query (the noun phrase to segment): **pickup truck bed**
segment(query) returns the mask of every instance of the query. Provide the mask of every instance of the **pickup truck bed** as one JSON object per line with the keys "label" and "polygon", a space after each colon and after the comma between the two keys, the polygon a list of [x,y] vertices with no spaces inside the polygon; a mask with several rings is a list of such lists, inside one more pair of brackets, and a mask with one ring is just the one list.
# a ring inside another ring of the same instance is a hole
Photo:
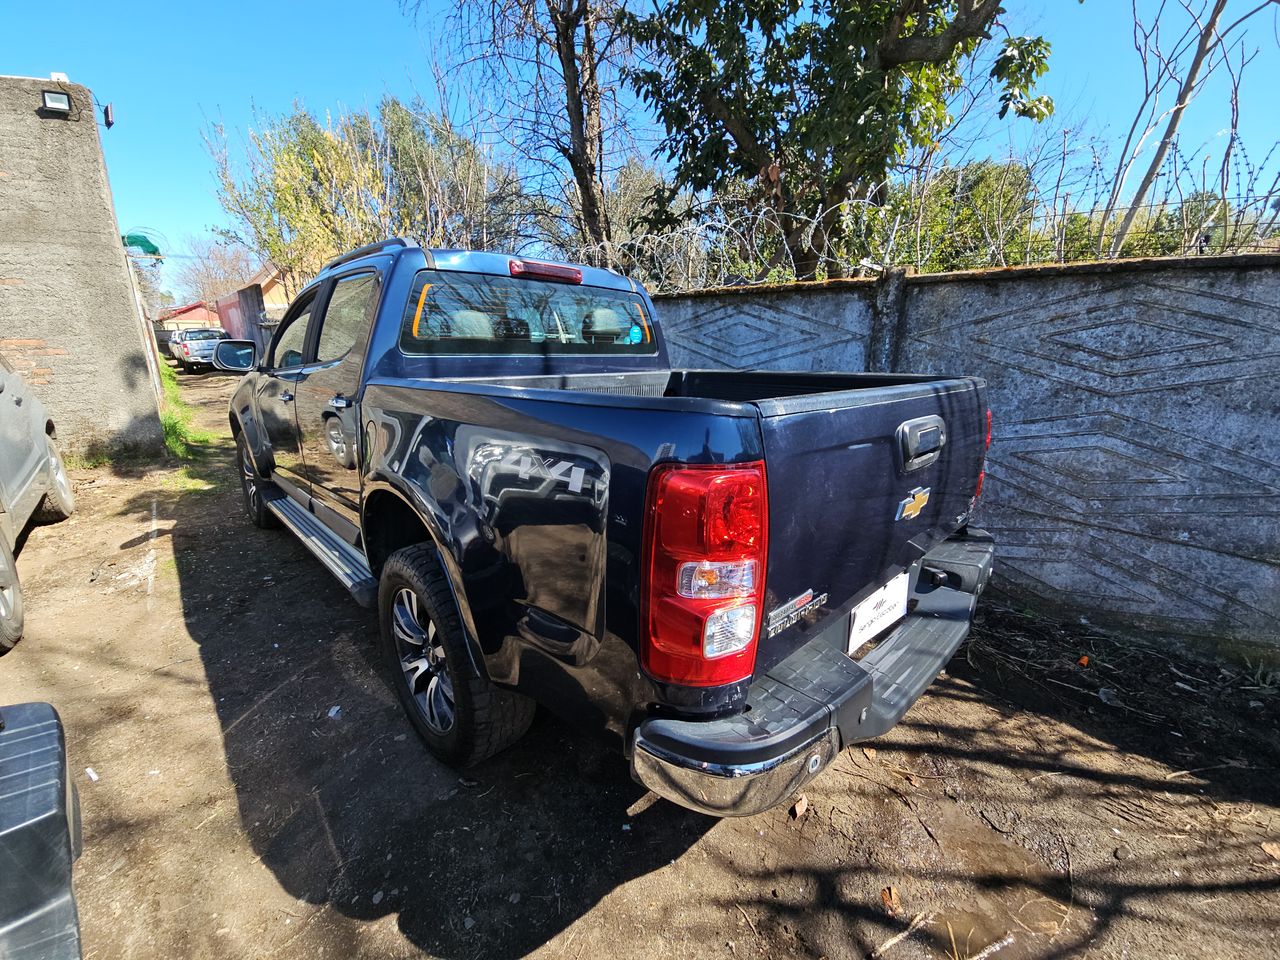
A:
{"label": "pickup truck bed", "polygon": [[[788,790],[821,770],[840,746],[891,727],[936,675],[963,638],[990,569],[991,539],[967,527],[980,486],[989,428],[982,381],[964,377],[672,370],[650,300],[633,282],[605,271],[480,254],[377,247],[332,265],[298,298],[264,359],[230,401],[248,512],[261,525],[275,518],[297,534],[361,602],[379,607],[389,665],[403,672],[402,700],[429,747],[450,762],[473,762],[514,738],[536,700],[581,727],[616,737],[640,782],[680,803],[715,814],[747,814],[784,800]],[[253,344],[228,340],[217,355],[257,363]],[[346,353],[326,346],[330,323],[345,331]],[[421,658],[421,633],[447,639]],[[472,699],[486,706],[469,728]]]}

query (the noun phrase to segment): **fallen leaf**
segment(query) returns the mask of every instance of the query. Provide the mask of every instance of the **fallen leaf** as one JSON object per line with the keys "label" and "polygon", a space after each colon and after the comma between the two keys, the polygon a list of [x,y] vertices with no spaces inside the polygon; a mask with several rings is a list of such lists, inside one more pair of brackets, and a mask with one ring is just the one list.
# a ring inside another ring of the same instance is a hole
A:
{"label": "fallen leaf", "polygon": [[901,914],[902,910],[899,894],[897,888],[891,885],[882,889],[880,895],[885,909],[891,916],[896,917]]}
{"label": "fallen leaf", "polygon": [[1088,655],[1083,655],[1078,659],[1077,664],[1082,667],[1088,667],[1090,662]]}
{"label": "fallen leaf", "polygon": [[868,759],[874,761],[876,757],[877,753],[876,749],[873,747],[865,747],[861,750]]}
{"label": "fallen leaf", "polygon": [[1280,843],[1271,841],[1261,843],[1261,849],[1274,859],[1280,860]]}
{"label": "fallen leaf", "polygon": [[808,802],[806,797],[802,794],[797,799],[793,805],[790,812],[793,819],[798,819],[804,815],[808,807]]}

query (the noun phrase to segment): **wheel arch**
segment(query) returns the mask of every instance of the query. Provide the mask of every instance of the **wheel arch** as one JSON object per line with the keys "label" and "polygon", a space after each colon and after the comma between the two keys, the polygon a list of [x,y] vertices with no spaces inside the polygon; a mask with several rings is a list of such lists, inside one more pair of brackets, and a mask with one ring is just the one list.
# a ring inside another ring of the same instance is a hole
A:
{"label": "wheel arch", "polygon": [[472,662],[482,676],[488,676],[482,649],[458,564],[450,551],[446,549],[443,535],[421,508],[415,506],[413,496],[384,480],[374,480],[367,483],[361,510],[361,536],[367,561],[375,577],[379,577],[383,566],[390,555],[401,548],[426,543],[432,545],[437,563],[444,574],[457,609],[467,640]]}

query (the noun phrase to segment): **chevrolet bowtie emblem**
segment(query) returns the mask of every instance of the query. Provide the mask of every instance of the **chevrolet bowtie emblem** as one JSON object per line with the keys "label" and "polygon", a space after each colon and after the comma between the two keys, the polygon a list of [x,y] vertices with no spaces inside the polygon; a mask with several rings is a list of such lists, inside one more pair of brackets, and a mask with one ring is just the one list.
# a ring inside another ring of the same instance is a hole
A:
{"label": "chevrolet bowtie emblem", "polygon": [[910,519],[917,517],[929,500],[931,488],[917,487],[905,498],[899,503],[895,520]]}

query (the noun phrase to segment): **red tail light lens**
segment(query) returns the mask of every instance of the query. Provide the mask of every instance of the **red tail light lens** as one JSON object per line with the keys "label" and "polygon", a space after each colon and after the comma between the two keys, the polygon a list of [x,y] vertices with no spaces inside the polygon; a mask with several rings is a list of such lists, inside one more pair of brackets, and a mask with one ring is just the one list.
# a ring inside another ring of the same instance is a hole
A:
{"label": "red tail light lens", "polygon": [[660,465],[651,472],[648,486],[644,548],[645,562],[642,607],[641,661],[644,668],[655,679],[691,686],[713,686],[742,680],[753,674],[764,595],[764,578],[767,555],[767,488],[763,461],[736,465]]}
{"label": "red tail light lens", "polygon": [[184,343],[182,345],[182,350],[185,355],[190,355],[190,349],[188,344]]}
{"label": "red tail light lens", "polygon": [[524,277],[535,279],[581,284],[583,277],[581,269],[567,265],[550,263],[539,261],[511,259],[509,263],[509,272],[512,277]]}
{"label": "red tail light lens", "polygon": [[971,509],[981,495],[985,478],[985,459],[986,455],[985,451],[989,451],[992,437],[992,414],[989,408],[986,411],[986,425],[985,442],[983,464],[979,474],[974,494],[971,503]]}

